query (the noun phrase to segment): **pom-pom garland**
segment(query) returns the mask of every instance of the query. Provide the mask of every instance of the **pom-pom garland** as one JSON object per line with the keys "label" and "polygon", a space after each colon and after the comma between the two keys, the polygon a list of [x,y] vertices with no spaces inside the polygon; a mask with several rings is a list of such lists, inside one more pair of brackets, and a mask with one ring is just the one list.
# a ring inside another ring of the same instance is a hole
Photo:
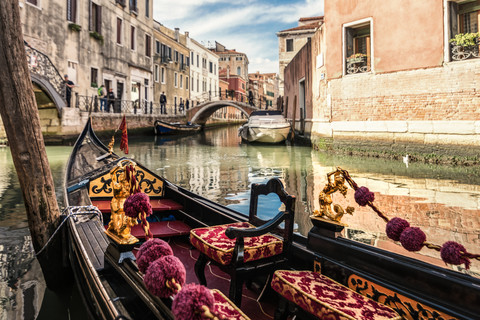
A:
{"label": "pom-pom garland", "polygon": [[425,240],[426,242],[426,237],[425,233],[419,228],[417,227],[408,227],[401,233],[400,238],[400,242],[405,249],[409,251],[413,252],[421,250],[424,245]]}
{"label": "pom-pom garland", "polygon": [[144,277],[144,282],[147,289],[153,294],[159,297],[164,298],[171,296],[177,293],[186,281],[186,271],[184,266],[178,258],[172,255],[164,256],[154,261],[148,268]]}
{"label": "pom-pom garland", "polygon": [[449,242],[444,243],[440,250],[440,254],[443,261],[450,264],[456,265],[465,264],[465,269],[469,269],[470,264],[470,260],[466,257],[461,254],[466,254],[466,248],[462,245],[456,242],[452,241],[447,241]]}
{"label": "pom-pom garland", "polygon": [[157,239],[152,239],[145,242],[140,248],[137,255],[137,264],[140,272],[145,273],[152,262],[156,260],[161,257],[169,255],[173,255],[173,251],[169,244],[163,240],[155,238]]}
{"label": "pom-pom garland", "polygon": [[355,193],[354,196],[356,202],[361,206],[366,206],[369,202],[373,202],[374,200],[374,193],[369,191],[370,190],[366,187],[363,187],[363,186],[354,191],[356,192]]}
{"label": "pom-pom garland", "polygon": [[386,226],[386,233],[388,237],[389,238],[395,241],[400,241],[400,237],[403,231],[410,226],[409,222],[403,219],[396,217],[395,217],[388,222]]}
{"label": "pom-pom garland", "polygon": [[456,265],[465,264],[465,268],[469,269],[470,263],[470,259],[475,259],[480,260],[480,255],[467,252],[464,246],[458,243],[451,241],[446,242],[442,247],[433,244],[426,241],[426,235],[420,228],[414,227],[410,227],[408,221],[398,218],[389,219],[372,203],[374,195],[365,187],[360,187],[355,183],[346,170],[337,167],[337,172],[340,172],[348,183],[355,191],[355,199],[358,204],[362,206],[369,205],[373,211],[387,223],[386,229],[386,233],[389,238],[395,241],[399,241],[406,250],[411,251],[419,251],[425,246],[430,249],[440,251],[441,258],[444,262]]}
{"label": "pom-pom garland", "polygon": [[172,304],[172,312],[176,320],[203,320],[206,318],[204,313],[214,309],[214,298],[209,289],[199,284],[191,283],[184,286],[180,292],[175,297]]}
{"label": "pom-pom garland", "polygon": [[145,219],[153,213],[152,207],[150,203],[150,199],[148,195],[142,192],[137,192],[139,193],[132,194],[127,198],[124,204],[124,209],[125,213],[128,217],[141,219],[143,228],[144,228],[145,234],[147,238],[152,239],[153,235],[150,230],[148,221]]}

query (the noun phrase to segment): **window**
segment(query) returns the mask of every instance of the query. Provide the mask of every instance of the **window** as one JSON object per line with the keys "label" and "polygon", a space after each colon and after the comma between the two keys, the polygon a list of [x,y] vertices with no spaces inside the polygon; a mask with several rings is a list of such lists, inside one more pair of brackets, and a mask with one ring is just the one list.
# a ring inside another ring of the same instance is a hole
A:
{"label": "window", "polygon": [[122,44],[122,26],[123,22],[122,19],[121,19],[117,17],[117,44]]}
{"label": "window", "polygon": [[197,53],[197,67],[199,67],[200,66],[199,61],[199,56]]}
{"label": "window", "polygon": [[181,73],[180,78],[180,88],[183,88],[183,76]]}
{"label": "window", "polygon": [[294,51],[293,44],[293,39],[286,39],[286,52],[290,52]]}
{"label": "window", "polygon": [[[469,0],[471,1],[454,2],[452,1],[448,2],[449,6],[450,26],[449,24],[450,30],[446,30],[449,34],[449,39],[454,39],[459,34],[470,34],[479,32],[480,8],[480,0]],[[448,47],[447,55],[450,55],[451,60],[463,60],[471,58],[478,58],[478,47],[474,46],[469,48],[464,48],[457,46],[455,42],[452,42]],[[473,35],[466,35],[472,39]],[[478,45],[478,40],[476,40]]]}
{"label": "window", "polygon": [[39,1],[41,0],[26,0],[26,2],[36,6],[39,6]]}
{"label": "window", "polygon": [[147,57],[151,57],[151,36],[147,34],[145,36],[145,54]]}
{"label": "window", "polygon": [[156,46],[155,47],[155,52],[156,54],[160,54],[161,50],[161,44],[157,39],[155,42]]}
{"label": "window", "polygon": [[191,52],[191,58],[192,64],[194,61],[194,54],[195,53]]}
{"label": "window", "polygon": [[135,50],[136,46],[136,40],[135,42],[136,34],[136,28],[133,26],[131,26],[130,41],[130,46],[131,50]]}
{"label": "window", "polygon": [[189,88],[189,79],[187,76],[185,79],[185,89],[188,90]]}
{"label": "window", "polygon": [[209,72],[212,73],[213,73],[213,62],[209,62]]}
{"label": "window", "polygon": [[184,67],[184,56],[185,55],[181,54],[180,55],[179,61],[181,65],[181,69],[185,68]]}
{"label": "window", "polygon": [[207,59],[206,58],[202,58],[202,67],[203,69],[207,69]]}
{"label": "window", "polygon": [[98,87],[98,69],[94,68],[91,68],[91,87],[95,87],[94,88]]}
{"label": "window", "polygon": [[92,31],[96,32],[101,35],[101,6],[98,5],[92,2],[91,3],[90,17],[89,24],[89,30]]}
{"label": "window", "polygon": [[159,82],[159,65],[156,65],[155,63],[154,68],[154,80],[155,82]]}
{"label": "window", "polygon": [[150,6],[150,0],[145,0],[145,8],[146,10],[145,15],[148,19],[149,16]]}
{"label": "window", "polygon": [[77,0],[67,0],[67,20],[71,22],[76,23],[77,11]]}
{"label": "window", "polygon": [[130,11],[136,13],[138,12],[137,4],[137,0],[131,0],[129,1],[130,7]]}
{"label": "window", "polygon": [[191,85],[192,89],[193,92],[194,86],[194,76],[191,77],[191,83],[192,81]]}
{"label": "window", "polygon": [[367,72],[371,70],[371,26],[370,22],[364,22],[359,24],[345,27],[345,34],[344,38],[345,44],[345,68],[346,74],[351,74]]}
{"label": "window", "polygon": [[165,69],[163,66],[161,69],[161,83],[164,84],[165,84]]}
{"label": "window", "polygon": [[236,59],[236,61],[242,61],[243,58],[241,56],[237,56]]}
{"label": "window", "polygon": [[239,75],[240,77],[241,73],[241,67],[237,67],[237,75]]}
{"label": "window", "polygon": [[177,89],[178,85],[178,75],[176,71],[174,74],[174,85]]}
{"label": "window", "polygon": [[178,51],[175,50],[174,53],[175,62],[179,62],[179,55]]}

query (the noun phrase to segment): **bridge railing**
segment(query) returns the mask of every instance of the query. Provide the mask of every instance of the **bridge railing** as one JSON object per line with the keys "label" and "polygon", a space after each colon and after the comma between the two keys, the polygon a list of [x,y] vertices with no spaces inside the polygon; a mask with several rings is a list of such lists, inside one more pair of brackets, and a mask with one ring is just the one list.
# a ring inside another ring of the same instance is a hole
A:
{"label": "bridge railing", "polygon": [[30,72],[34,73],[48,80],[53,87],[61,97],[65,98],[65,88],[64,80],[60,73],[56,68],[48,56],[40,51],[32,47],[24,40],[24,44],[27,58],[27,62]]}
{"label": "bridge railing", "polygon": [[267,99],[267,96],[255,96],[239,92],[235,92],[234,90],[220,90],[216,91],[210,91],[202,94],[197,100],[197,104],[203,103],[220,100],[229,100],[238,102],[242,102],[261,109],[270,109],[274,108],[273,103],[269,105],[271,100]]}
{"label": "bridge railing", "polygon": [[120,113],[143,114],[151,114],[163,116],[180,116],[186,114],[185,106],[182,110],[179,105],[170,104],[166,104],[165,108],[161,108],[160,104],[145,100],[128,100],[114,99],[100,98],[96,95],[88,96],[80,95],[76,92],[74,106],[83,112],[110,113]]}

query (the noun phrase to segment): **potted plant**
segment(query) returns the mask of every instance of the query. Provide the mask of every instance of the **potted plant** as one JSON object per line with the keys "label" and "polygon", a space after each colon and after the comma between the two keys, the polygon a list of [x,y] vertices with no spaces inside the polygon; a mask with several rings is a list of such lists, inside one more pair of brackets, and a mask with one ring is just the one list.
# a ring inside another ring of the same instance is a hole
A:
{"label": "potted plant", "polygon": [[70,23],[69,22],[68,27],[70,30],[78,32],[81,31],[81,26],[75,23]]}
{"label": "potted plant", "polygon": [[362,53],[355,53],[357,54],[353,54],[347,58],[347,62],[350,63],[357,63],[362,62],[366,59],[367,55]]}
{"label": "potted plant", "polygon": [[478,32],[476,33],[463,33],[457,34],[451,39],[449,41],[452,45],[452,60],[464,60],[468,58],[472,55],[475,57],[479,57],[479,43],[480,33]]}
{"label": "potted plant", "polygon": [[95,31],[91,31],[93,32],[90,32],[90,36],[95,39],[99,41],[100,41],[101,45],[102,44],[104,43],[104,39],[102,35]]}

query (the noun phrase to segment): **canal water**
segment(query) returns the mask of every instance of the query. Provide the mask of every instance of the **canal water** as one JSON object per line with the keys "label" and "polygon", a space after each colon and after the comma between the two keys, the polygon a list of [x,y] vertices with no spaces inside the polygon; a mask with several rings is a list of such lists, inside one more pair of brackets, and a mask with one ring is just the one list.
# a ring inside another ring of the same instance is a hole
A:
{"label": "canal water", "polygon": [[[475,167],[452,167],[379,159],[332,155],[301,146],[279,145],[250,145],[242,143],[237,134],[237,126],[210,130],[194,136],[182,137],[129,137],[130,156],[171,181],[196,193],[230,207],[244,214],[248,213],[250,184],[264,182],[273,177],[278,177],[282,179],[288,192],[297,196],[296,209],[296,232],[306,235],[312,226],[309,215],[319,209],[318,196],[326,182],[326,175],[338,166],[349,171],[351,176],[359,186],[365,186],[375,193],[375,205],[390,218],[401,217],[423,230],[429,242],[440,245],[449,240],[457,241],[465,246],[469,252],[480,254],[480,169]],[[69,319],[86,319],[80,296],[73,285],[60,294],[51,292],[45,287],[41,271],[32,249],[21,192],[9,149],[1,148],[0,156],[0,319]],[[358,207],[353,198],[353,193],[350,189],[346,197],[334,194],[334,202],[345,208],[348,204],[356,208],[353,215],[345,215],[342,221],[348,225],[343,232],[343,236],[448,268],[480,277],[480,261],[473,261],[470,270],[445,265],[435,250],[423,249],[418,253],[410,253],[386,238],[384,221],[368,208]],[[50,146],[47,150],[59,201],[62,202],[61,185],[64,169],[71,147]],[[263,218],[271,217],[278,212],[279,200],[270,197],[261,201]],[[106,144],[111,137],[99,136]]]}

